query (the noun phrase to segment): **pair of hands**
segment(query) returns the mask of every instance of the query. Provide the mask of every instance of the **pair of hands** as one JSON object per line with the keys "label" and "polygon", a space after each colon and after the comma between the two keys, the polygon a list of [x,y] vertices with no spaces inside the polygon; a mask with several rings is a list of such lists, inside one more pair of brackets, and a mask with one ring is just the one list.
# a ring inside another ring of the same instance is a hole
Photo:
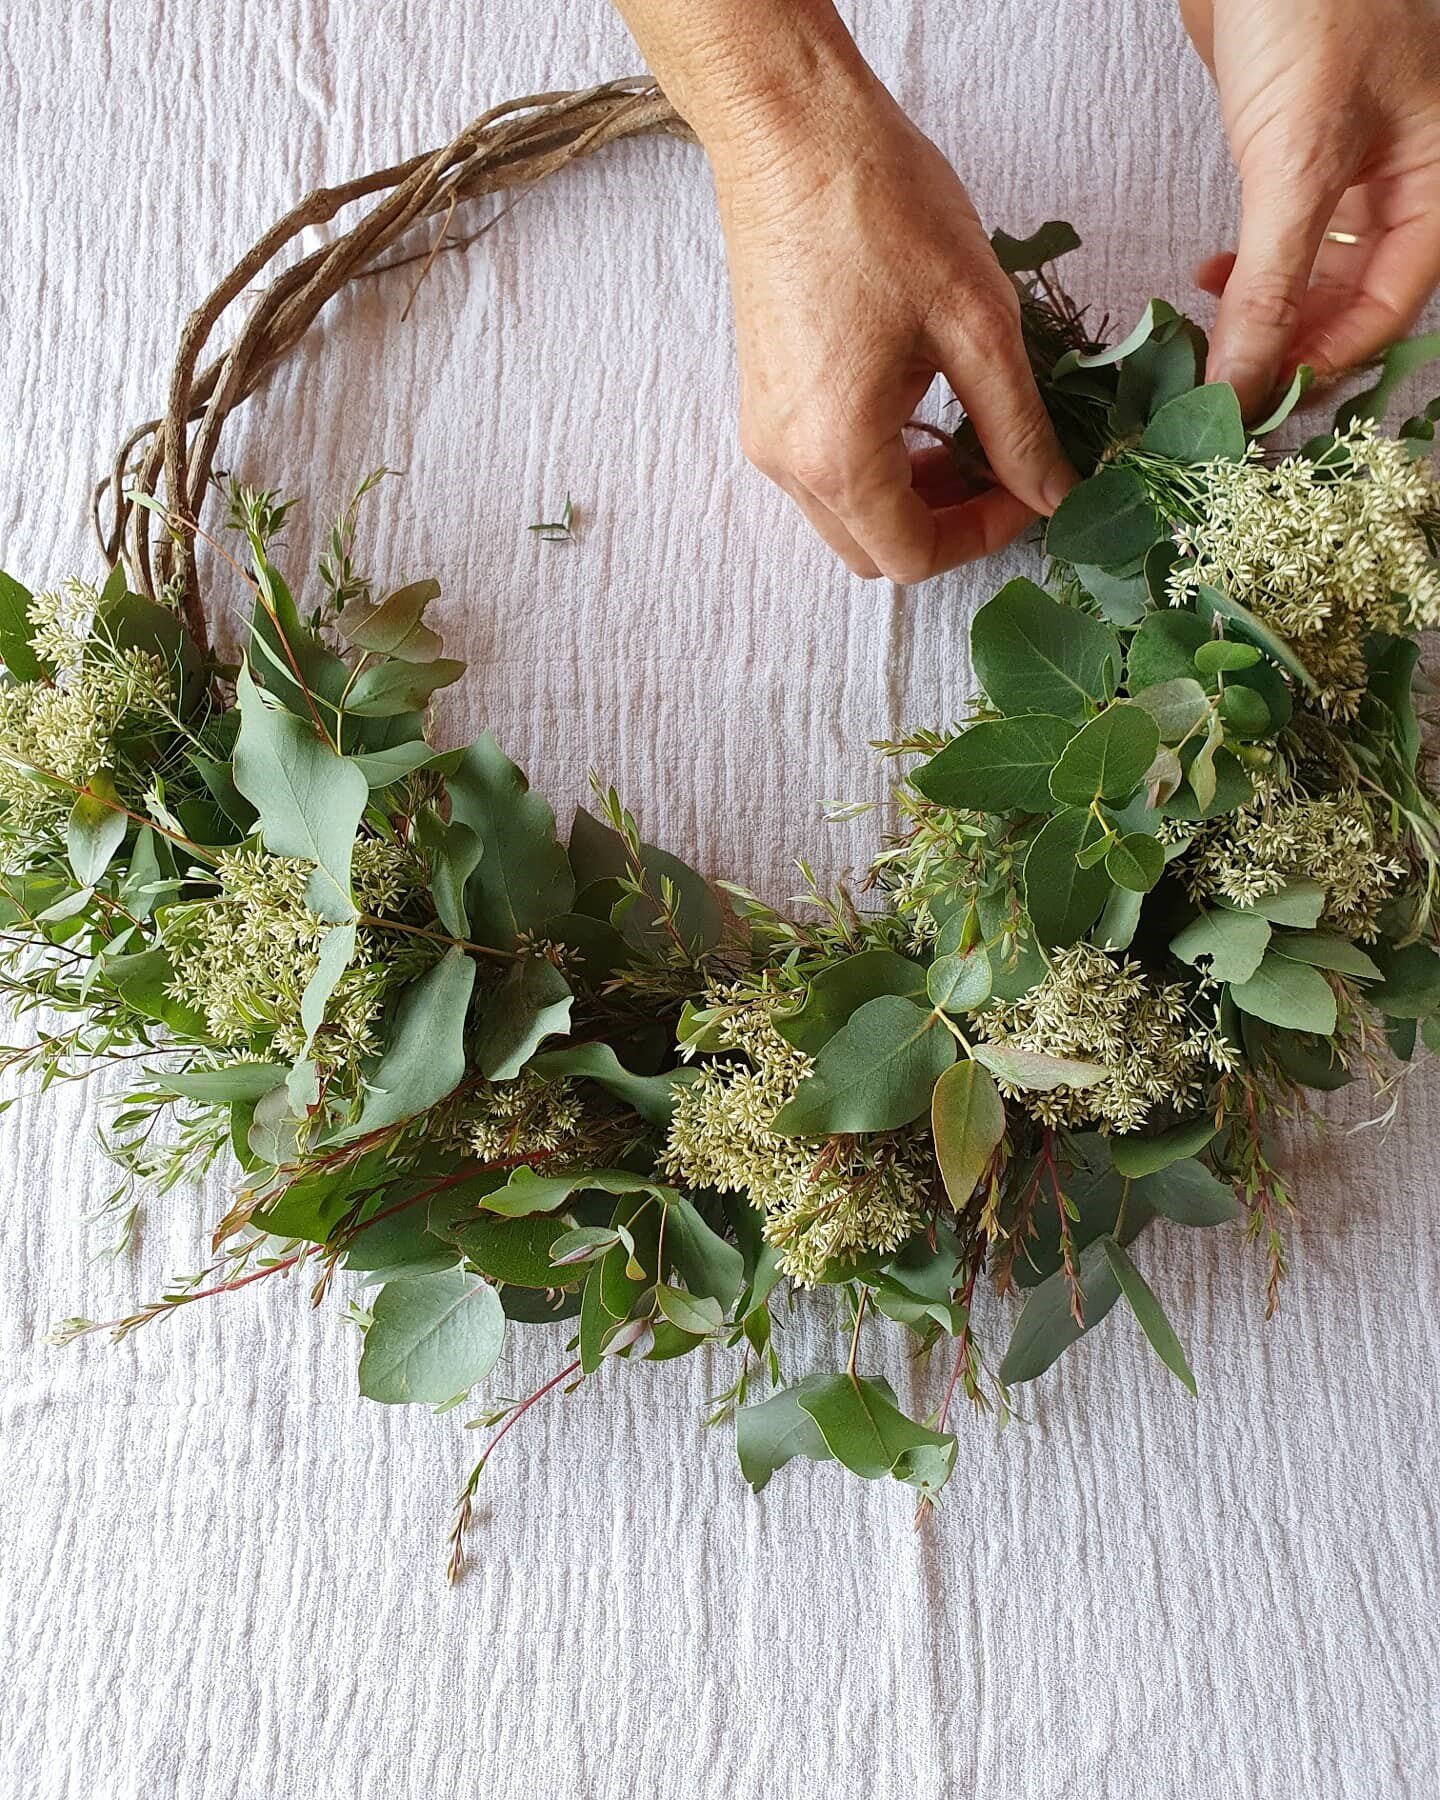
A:
{"label": "pair of hands", "polygon": [[[1020,337],[1018,304],[961,182],[940,152],[912,124],[857,56],[828,66],[809,85],[806,107],[708,140],[728,249],[739,351],[742,443],[749,458],[792,496],[816,530],[857,575],[911,583],[996,549],[1055,506],[1075,479],[1043,410]],[[1199,284],[1221,297],[1206,376],[1231,381],[1252,409],[1303,360],[1323,379],[1367,359],[1408,329],[1440,281],[1440,14],[1427,0],[1180,0],[1187,31],[1212,72],[1243,191],[1238,247],[1197,270]],[[944,449],[908,450],[901,431],[938,372],[966,406],[999,485],[974,496],[961,491]]]}

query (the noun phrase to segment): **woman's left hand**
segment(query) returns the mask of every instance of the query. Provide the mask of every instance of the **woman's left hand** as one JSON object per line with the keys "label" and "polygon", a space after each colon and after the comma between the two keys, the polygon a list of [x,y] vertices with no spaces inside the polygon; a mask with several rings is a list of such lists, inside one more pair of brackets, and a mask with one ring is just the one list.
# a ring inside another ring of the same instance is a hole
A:
{"label": "woman's left hand", "polygon": [[1237,249],[1202,264],[1196,279],[1222,298],[1212,338],[1208,378],[1232,381],[1247,409],[1260,407],[1279,381],[1304,361],[1324,379],[1366,361],[1407,331],[1440,282],[1440,8],[1431,0],[1179,0],[1186,29],[1215,77],[1224,125],[1242,183],[1242,217]]}

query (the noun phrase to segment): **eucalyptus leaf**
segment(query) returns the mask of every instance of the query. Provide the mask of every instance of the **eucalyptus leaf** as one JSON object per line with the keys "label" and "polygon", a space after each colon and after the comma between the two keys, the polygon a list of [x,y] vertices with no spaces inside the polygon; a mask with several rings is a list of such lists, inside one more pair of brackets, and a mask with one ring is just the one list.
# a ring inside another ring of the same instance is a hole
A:
{"label": "eucalyptus leaf", "polygon": [[1049,774],[1049,790],[1055,801],[1084,806],[1096,799],[1121,800],[1138,786],[1160,745],[1157,723],[1142,707],[1120,703],[1109,706],[1071,738]]}
{"label": "eucalyptus leaf", "polygon": [[895,1473],[898,1465],[905,1464],[904,1480],[910,1471],[907,1459],[920,1449],[935,1449],[945,1459],[928,1486],[941,1486],[953,1461],[957,1441],[952,1434],[934,1431],[913,1421],[898,1409],[890,1395],[877,1383],[846,1374],[825,1378],[815,1384],[807,1384],[797,1403],[815,1423],[830,1453],[848,1469],[865,1479],[879,1479]]}
{"label": "eucalyptus leaf", "polygon": [[1178,1160],[1133,1182],[1133,1192],[1161,1216],[1189,1228],[1206,1228],[1235,1221],[1245,1216],[1245,1210],[1229,1187],[1197,1160]]}
{"label": "eucalyptus leaf", "polygon": [[465,1024],[476,973],[475,963],[462,951],[453,947],[430,969],[402,992],[382,1055],[367,1073],[365,1098],[358,1121],[340,1135],[346,1139],[379,1130],[428,1110],[452,1092],[466,1073]]}
{"label": "eucalyptus leaf", "polygon": [[346,712],[360,718],[387,717],[407,713],[423,707],[435,692],[454,683],[465,673],[466,663],[455,659],[437,658],[421,663],[385,661],[364,669],[353,683],[345,702]]}
{"label": "eucalyptus leaf", "polygon": [[1055,814],[1034,838],[1026,855],[1023,872],[1027,912],[1039,942],[1046,947],[1062,947],[1078,940],[1094,924],[1112,885],[1102,868],[1081,869],[1076,860],[1084,849],[1105,835],[1089,809],[1073,806]]}
{"label": "eucalyptus leaf", "polygon": [[1254,974],[1246,982],[1233,984],[1228,993],[1242,1011],[1273,1024],[1327,1037],[1333,1034],[1337,1020],[1336,997],[1324,977],[1317,969],[1289,960],[1271,950],[1264,954]]}
{"label": "eucalyptus leaf", "polygon": [[417,1402],[439,1405],[467,1392],[493,1369],[503,1343],[505,1324],[500,1300],[490,1284],[460,1268],[387,1282],[375,1300],[359,1367],[359,1389],[364,1396],[385,1403]]}
{"label": "eucalyptus leaf", "polygon": [[1335,416],[1336,430],[1342,430],[1359,419],[1377,420],[1383,417],[1397,388],[1412,375],[1440,357],[1440,330],[1392,345],[1380,357],[1380,375],[1373,385],[1341,405]]}
{"label": "eucalyptus leaf", "polygon": [[1150,1343],[1166,1366],[1193,1395],[1196,1391],[1196,1384],[1183,1348],[1154,1294],[1124,1249],[1110,1237],[1100,1241],[1115,1278]]}
{"label": "eucalyptus leaf", "polygon": [[1261,421],[1250,428],[1250,432],[1253,437],[1268,435],[1287,420],[1313,381],[1315,372],[1310,365],[1302,363],[1297,366],[1285,391],[1271,412]]}
{"label": "eucalyptus leaf", "polygon": [[347,641],[368,652],[397,658],[410,663],[434,662],[442,647],[439,635],[423,623],[424,610],[440,593],[439,583],[429,578],[394,591],[376,605],[362,599],[347,605],[337,620],[338,629]]}
{"label": "eucalyptus leaf", "polygon": [[102,772],[93,775],[72,806],[67,823],[66,836],[68,860],[76,879],[82,886],[92,888],[100,882],[124,839],[131,822],[110,775]]}
{"label": "eucalyptus leaf", "polygon": [[567,912],[574,897],[574,881],[566,854],[556,838],[554,813],[486,732],[467,749],[446,782],[452,806],[452,821],[468,827],[482,843],[482,858],[467,882],[466,901],[473,936],[496,948],[511,948],[520,934],[539,930],[550,917]]}
{"label": "eucalyptus leaf", "polygon": [[1202,583],[1198,589],[1198,602],[1229,622],[1241,637],[1250,641],[1311,693],[1319,691],[1314,677],[1293,647],[1240,602],[1212,586]]}
{"label": "eucalyptus leaf", "polygon": [[1103,1246],[1108,1240],[1101,1238],[1086,1246],[1079,1254],[1076,1274],[1081,1295],[1084,1325],[1077,1323],[1073,1315],[1071,1283],[1062,1268],[1032,1289],[1014,1328],[997,1375],[1008,1386],[1036,1379],[1085,1333],[1093,1329],[1106,1317],[1120,1295],[1120,1286]]}
{"label": "eucalyptus leaf", "polygon": [[1051,517],[1045,536],[1047,553],[1071,564],[1112,566],[1138,559],[1162,536],[1164,528],[1141,477],[1132,469],[1111,463],[1070,490]]}
{"label": "eucalyptus leaf", "polygon": [[736,1445],[742,1473],[754,1492],[759,1493],[780,1468],[798,1456],[814,1461],[834,1460],[815,1420],[803,1409],[802,1400],[819,1392],[831,1377],[816,1376],[778,1393],[762,1403],[738,1407],[736,1414]]}
{"label": "eucalyptus leaf", "polygon": [[723,1309],[729,1308],[740,1293],[745,1277],[744,1259],[740,1250],[725,1239],[708,1224],[691,1200],[680,1196],[667,1209],[665,1246],[691,1294],[707,1298]]}
{"label": "eucalyptus leaf", "polygon": [[700,1079],[700,1069],[688,1067],[668,1070],[660,1074],[641,1076],[625,1068],[611,1045],[597,1042],[569,1046],[532,1056],[527,1070],[546,1079],[577,1077],[591,1080],[633,1108],[647,1123],[667,1127],[673,1115],[679,1089]]}
{"label": "eucalyptus leaf", "polygon": [[1105,703],[1117,686],[1121,661],[1118,641],[1108,626],[1058,601],[1029,580],[1012,580],[978,611],[971,625],[971,654],[977,677],[996,708],[1005,715],[1042,714],[1082,721],[1088,705]]}
{"label": "eucalyptus leaf", "polygon": [[485,1004],[476,1033],[475,1054],[480,1072],[491,1081],[514,1080],[547,1036],[561,1035],[569,1030],[573,994],[565,978],[551,961],[531,956],[513,964]]}
{"label": "eucalyptus leaf", "polygon": [[300,1006],[301,1023],[306,1035],[306,1051],[324,1021],[325,1010],[341,979],[354,958],[357,940],[357,929],[354,922],[331,926],[322,939],[315,968],[302,992]]}
{"label": "eucalyptus leaf", "polygon": [[820,1051],[814,1069],[775,1118],[771,1128],[783,1134],[810,1137],[900,1129],[926,1112],[936,1080],[956,1059],[955,1039],[928,1013],[905,997],[886,995],[864,1003]]}
{"label": "eucalyptus leaf", "polygon": [[1136,1178],[1152,1174],[1174,1163],[1194,1157],[1214,1139],[1218,1129],[1212,1119],[1203,1117],[1154,1135],[1118,1135],[1110,1138],[1109,1147],[1114,1166],[1123,1177]]}
{"label": "eucalyptus leaf", "polygon": [[247,667],[241,667],[236,684],[241,723],[234,759],[235,784],[256,808],[264,847],[276,855],[308,859],[317,865],[307,884],[306,902],[322,919],[342,924],[358,916],[351,895],[351,855],[370,788],[359,770],[319,738],[310,724],[267,702],[252,680]]}
{"label": "eucalyptus leaf", "polygon": [[1109,850],[1105,860],[1106,873],[1116,885],[1138,893],[1145,893],[1154,887],[1163,872],[1165,864],[1164,849],[1157,838],[1143,833],[1132,833],[1125,836]]}
{"label": "eucalyptus leaf", "polygon": [[952,1205],[959,1211],[966,1206],[1004,1136],[1006,1125],[1004,1104],[990,1074],[973,1060],[959,1060],[942,1074],[933,1090],[931,1116],[936,1158]]}
{"label": "eucalyptus leaf", "polygon": [[1210,701],[1203,687],[1193,677],[1186,676],[1168,679],[1140,689],[1132,694],[1133,704],[1148,713],[1155,721],[1162,743],[1176,744],[1189,735],[1206,717],[1210,710]]}
{"label": "eucalyptus leaf", "polygon": [[1126,336],[1115,343],[1091,352],[1068,351],[1056,362],[1055,375],[1062,376],[1073,369],[1087,370],[1121,363],[1159,333],[1181,322],[1181,315],[1168,303],[1160,299],[1153,299],[1148,302],[1137,323]]}
{"label": "eucalyptus leaf", "polygon": [[931,964],[927,977],[928,998],[934,1006],[951,1013],[962,1013],[976,1009],[989,999],[993,984],[993,974],[988,954],[983,947],[977,946],[967,952],[940,956]]}
{"label": "eucalyptus leaf", "polygon": [[1315,932],[1282,932],[1275,935],[1272,946],[1278,955],[1362,980],[1380,980],[1383,973],[1373,958],[1350,940],[1330,934]]}
{"label": "eucalyptus leaf", "polygon": [[885,995],[896,995],[918,1001],[927,999],[927,972],[921,964],[884,948],[873,948],[824,967],[812,978],[802,1003],[792,1012],[774,1014],[775,1029],[788,1043],[814,1057],[865,1003]]}
{"label": "eucalyptus leaf", "polygon": [[1255,645],[1224,638],[1209,638],[1196,649],[1193,660],[1198,671],[1207,676],[1249,668],[1259,661],[1261,652]]}
{"label": "eucalyptus leaf", "polygon": [[1057,716],[1036,713],[973,724],[910,777],[913,785],[925,796],[941,805],[991,813],[1049,810],[1051,802],[1049,783],[1051,771],[1073,734],[1073,724]]}
{"label": "eucalyptus leaf", "polygon": [[1218,982],[1241,983],[1248,981],[1257,970],[1270,942],[1272,925],[1261,916],[1218,908],[1203,912],[1170,941],[1170,950],[1179,960],[1193,967],[1207,959],[1211,977]]}
{"label": "eucalyptus leaf", "polygon": [[992,1042],[978,1042],[973,1047],[973,1058],[1010,1086],[1029,1091],[1047,1091],[1062,1087],[1081,1089],[1090,1087],[1107,1078],[1111,1072],[1106,1066],[1097,1063],[1036,1052]]}
{"label": "eucalyptus leaf", "polygon": [[418,808],[413,820],[414,837],[426,859],[430,890],[441,923],[452,936],[466,938],[470,928],[465,902],[465,886],[481,859],[484,847],[477,833],[459,821],[445,822],[432,806]]}
{"label": "eucalyptus leaf", "polygon": [[53,671],[37,654],[33,646],[34,627],[29,612],[32,594],[10,575],[0,571],[0,661],[16,682],[33,683],[46,679]]}
{"label": "eucalyptus leaf", "polygon": [[1220,460],[1241,461],[1246,453],[1247,438],[1238,398],[1228,383],[1210,383],[1178,395],[1161,407],[1147,425],[1140,440],[1140,450],[1184,463],[1201,464]]}

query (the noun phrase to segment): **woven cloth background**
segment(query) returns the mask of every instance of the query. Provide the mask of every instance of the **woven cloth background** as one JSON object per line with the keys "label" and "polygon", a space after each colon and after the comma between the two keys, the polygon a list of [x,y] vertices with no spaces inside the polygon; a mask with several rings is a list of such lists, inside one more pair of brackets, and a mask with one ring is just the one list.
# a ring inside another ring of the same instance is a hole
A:
{"label": "woven cloth background", "polygon": [[[703,1411],[720,1367],[608,1368],[589,1393],[546,1403],[486,1476],[472,1579],[452,1594],[440,1582],[443,1523],[476,1441],[460,1421],[360,1403],[339,1306],[312,1316],[293,1282],[185,1312],[116,1350],[39,1343],[59,1315],[107,1316],[197,1262],[221,1192],[175,1194],[147,1211],[136,1260],[99,1262],[82,1216],[107,1189],[99,1088],[59,1091],[0,1120],[0,1592],[0,1793],[12,1800],[294,1800],[306,1796],[781,1799],[819,1793],[1134,1800],[1389,1800],[1440,1793],[1436,1620],[1440,1267],[1425,1079],[1390,1132],[1296,1134],[1307,1210],[1280,1319],[1264,1327],[1260,1258],[1224,1233],[1157,1235],[1143,1258],[1193,1353],[1203,1392],[1193,1404],[1120,1317],[1026,1399],[1026,1420],[1003,1432],[967,1418],[949,1504],[916,1536],[902,1492],[798,1468],[754,1502]],[[796,852],[831,872],[863,862],[875,825],[822,826],[818,802],[882,792],[865,740],[952,715],[967,691],[966,619],[1005,571],[966,571],[910,593],[851,582],[737,453],[723,263],[702,159],[686,145],[627,146],[533,194],[469,257],[442,258],[403,324],[404,275],[347,297],[233,430],[230,467],[305,495],[296,558],[370,466],[404,469],[368,505],[368,555],[378,575],[443,579],[442,625],[476,665],[442,715],[454,739],[487,723],[566,812],[592,764],[619,784],[651,833],[712,871],[784,896]],[[180,318],[236,253],[305,188],[439,142],[495,98],[630,71],[638,59],[603,0],[246,0],[41,0],[0,10],[0,149],[5,267],[0,293],[0,559],[33,586],[89,563],[87,490],[124,426],[158,404]],[[1084,230],[1072,285],[1127,319],[1155,291],[1184,299],[1189,264],[1230,231],[1235,200],[1207,89],[1167,0],[856,0],[855,26],[881,73],[967,175],[986,218],[1019,231],[1058,213]],[[536,1333],[502,1364],[501,1387],[523,1393],[557,1367],[561,1344]],[[582,520],[576,547],[544,547],[523,531],[573,493]],[[785,1335],[796,1376],[831,1348],[824,1313]],[[884,1367],[917,1406],[935,1384],[894,1346]]]}

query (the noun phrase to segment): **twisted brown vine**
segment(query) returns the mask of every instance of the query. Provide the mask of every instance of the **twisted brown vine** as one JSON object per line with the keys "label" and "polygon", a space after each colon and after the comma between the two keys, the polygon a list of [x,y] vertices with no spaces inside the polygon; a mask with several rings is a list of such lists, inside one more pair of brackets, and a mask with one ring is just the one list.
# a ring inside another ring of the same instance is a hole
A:
{"label": "twisted brown vine", "polygon": [[[124,558],[133,585],[148,595],[176,583],[187,628],[202,651],[208,650],[209,635],[196,567],[193,531],[225,421],[258,387],[269,370],[297,345],[326,304],[354,279],[423,259],[422,274],[439,250],[462,247],[480,233],[450,240],[446,233],[459,204],[503,191],[523,189],[621,139],[657,133],[689,138],[689,129],[651,79],[637,76],[574,92],[539,93],[501,103],[481,115],[448,144],[387,168],[312,192],[281,218],[242,256],[185,323],[170,380],[165,412],[130,431],[93,498],[93,521],[105,557],[112,566]],[[349,230],[272,275],[230,344],[201,368],[201,360],[223,315],[308,227],[325,226],[347,207],[377,197]],[[379,260],[424,221],[443,214],[442,234],[431,247],[383,265]],[[133,497],[156,496],[163,482],[166,518]]]}

